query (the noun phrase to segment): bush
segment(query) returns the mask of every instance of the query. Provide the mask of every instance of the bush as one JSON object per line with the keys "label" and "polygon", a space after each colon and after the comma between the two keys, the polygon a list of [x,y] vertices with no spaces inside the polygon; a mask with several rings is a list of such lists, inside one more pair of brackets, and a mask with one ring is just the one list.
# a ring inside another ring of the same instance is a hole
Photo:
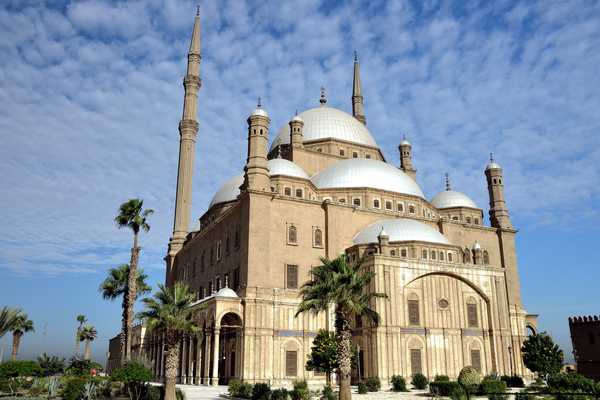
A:
{"label": "bush", "polygon": [[421,373],[416,373],[413,377],[411,383],[412,384],[414,388],[421,390],[426,389],[429,382],[427,378]]}
{"label": "bush", "polygon": [[100,364],[90,360],[86,360],[75,357],[70,358],[70,363],[66,370],[66,374],[83,377],[86,376],[90,376],[92,369],[97,371],[101,371],[102,367]]}
{"label": "bush", "polygon": [[579,393],[594,393],[596,388],[595,382],[579,374],[575,373],[560,373],[549,376],[547,383],[550,392],[558,393],[562,392]]}
{"label": "bush", "polygon": [[449,382],[450,380],[448,376],[446,375],[436,375],[434,378],[434,382]]}
{"label": "bush", "polygon": [[366,394],[368,393],[368,389],[366,384],[363,382],[359,382],[357,386],[358,392],[358,394]]}
{"label": "bush", "polygon": [[480,382],[481,382],[481,377],[479,372],[474,368],[470,366],[465,366],[460,372],[458,379],[458,381],[468,394],[475,393],[478,391]]}
{"label": "bush", "polygon": [[[163,390],[164,392],[163,386],[155,386],[151,385],[149,386],[148,386],[146,394],[147,394],[146,400],[162,400],[164,397]],[[114,397],[112,396],[107,396],[110,397]]]}
{"label": "bush", "polygon": [[115,381],[122,382],[125,386],[126,392],[131,400],[138,400],[145,396],[147,386],[146,382],[152,381],[153,375],[152,371],[139,362],[129,362],[117,369],[112,373],[111,378]]}
{"label": "bush", "polygon": [[63,400],[79,400],[84,396],[85,385],[87,381],[85,378],[77,377],[73,377],[75,378],[68,379],[65,384],[62,392],[61,396]]}
{"label": "bush", "polygon": [[468,399],[467,393],[463,387],[459,384],[457,384],[452,388],[450,393],[449,395],[452,400],[463,400]]}
{"label": "bush", "polygon": [[7,378],[26,377],[32,377],[41,376],[43,372],[38,363],[34,361],[8,361],[0,364],[0,378],[9,379]]}
{"label": "bush", "polygon": [[406,383],[405,379],[401,376],[397,375],[393,375],[391,378],[392,390],[396,392],[405,392],[409,390],[406,387]]}
{"label": "bush", "polygon": [[183,393],[180,389],[176,389],[176,400],[185,400],[185,397]]}
{"label": "bush", "polygon": [[507,385],[507,387],[511,387],[520,388],[525,387],[523,379],[520,376],[514,375],[513,376],[503,375],[500,380],[504,381]]}
{"label": "bush", "polygon": [[305,380],[297,380],[299,381],[294,381],[293,385],[293,389],[291,393],[290,393],[292,400],[310,400],[311,395],[310,394],[307,383]]}
{"label": "bush", "polygon": [[279,388],[281,389],[276,389],[271,392],[271,400],[288,400],[288,393],[287,389],[283,388]]}
{"label": "bush", "polygon": [[252,391],[252,400],[269,400],[271,395],[271,389],[268,383],[256,383],[253,388]]}
{"label": "bush", "polygon": [[322,398],[325,400],[336,400],[337,398],[331,386],[330,385],[326,385],[323,389],[322,394]]}
{"label": "bush", "polygon": [[431,394],[435,396],[450,396],[453,390],[458,387],[460,388],[460,384],[458,382],[444,381],[434,381],[429,384],[429,389]]}
{"label": "bush", "polygon": [[249,399],[252,398],[253,392],[253,386],[250,384],[242,381],[238,379],[230,379],[228,388],[229,396]]}
{"label": "bush", "polygon": [[380,390],[381,386],[381,382],[379,378],[377,377],[370,377],[366,379],[365,383],[368,389],[368,391],[372,392],[376,392]]}
{"label": "bush", "polygon": [[65,358],[60,358],[56,356],[49,356],[45,353],[42,355],[37,358],[38,363],[43,371],[43,376],[50,376],[58,374],[63,373],[65,368]]}
{"label": "bush", "polygon": [[531,394],[523,392],[520,392],[515,394],[515,400],[535,400],[535,396]]}
{"label": "bush", "polygon": [[486,378],[481,382],[478,393],[488,395],[488,399],[493,400],[503,400],[507,396],[502,394],[506,392],[507,386],[505,382],[501,380],[490,378]]}

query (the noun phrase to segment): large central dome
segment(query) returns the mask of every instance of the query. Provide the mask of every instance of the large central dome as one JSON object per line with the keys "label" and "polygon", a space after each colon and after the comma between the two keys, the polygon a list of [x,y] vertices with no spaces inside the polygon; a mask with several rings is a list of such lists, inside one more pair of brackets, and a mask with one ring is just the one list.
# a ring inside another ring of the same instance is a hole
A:
{"label": "large central dome", "polygon": [[[303,136],[305,141],[329,138],[337,139],[355,143],[375,147],[379,147],[366,127],[366,126],[351,115],[338,109],[326,106],[321,106],[304,111],[298,115],[304,121]],[[271,150],[282,144],[290,143],[290,128],[287,123],[280,128],[271,146]]]}

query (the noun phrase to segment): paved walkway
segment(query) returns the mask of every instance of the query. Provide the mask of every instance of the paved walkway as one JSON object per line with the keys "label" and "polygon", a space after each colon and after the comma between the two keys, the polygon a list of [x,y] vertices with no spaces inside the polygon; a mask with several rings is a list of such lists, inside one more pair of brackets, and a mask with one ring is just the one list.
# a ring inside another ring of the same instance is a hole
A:
{"label": "paved walkway", "polygon": [[185,400],[209,400],[224,399],[219,395],[228,393],[228,386],[206,386],[202,385],[198,386],[194,385],[185,385],[177,384],[177,388],[181,389],[185,396]]}

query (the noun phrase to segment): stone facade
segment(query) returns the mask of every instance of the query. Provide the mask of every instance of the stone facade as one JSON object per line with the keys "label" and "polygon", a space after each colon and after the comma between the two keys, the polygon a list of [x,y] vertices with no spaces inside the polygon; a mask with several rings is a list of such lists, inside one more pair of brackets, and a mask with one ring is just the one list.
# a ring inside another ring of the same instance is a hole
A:
{"label": "stone facade", "polygon": [[[310,278],[311,270],[324,257],[333,258],[345,253],[351,261],[364,256],[364,268],[377,274],[370,290],[387,293],[388,297],[373,302],[382,319],[378,328],[356,320],[353,337],[360,350],[359,367],[354,373],[355,378],[378,376],[385,384],[393,374],[408,377],[419,371],[430,377],[442,373],[456,378],[461,368],[471,364],[485,373],[531,375],[522,364],[520,350],[528,326],[535,326],[535,316],[527,314],[521,303],[514,230],[505,201],[501,167],[492,160],[484,171],[490,195],[490,226],[485,226],[483,210],[472,203],[436,207],[422,195],[416,183],[416,170],[412,163],[412,146],[404,139],[399,147],[401,165],[391,168],[366,130],[358,61],[354,61],[353,115],[344,114],[334,127],[328,114],[324,90],[318,107],[295,116],[281,129],[288,129],[290,139],[278,137],[269,151],[270,118],[260,104],[248,119],[248,157],[241,184],[221,188],[220,193],[231,193],[231,197],[214,202],[200,219],[200,229],[189,233],[180,242],[180,230],[187,226],[187,206],[191,200],[191,170],[182,171],[182,166],[192,168],[194,147],[184,146],[182,137],[174,233],[167,258],[166,285],[184,281],[198,295],[196,318],[202,332],[181,342],[180,382],[195,384],[218,384],[235,377],[251,382],[269,382],[275,385],[290,385],[293,380],[304,379],[312,383],[325,383],[325,376],[304,369],[313,338],[320,329],[333,330],[333,312],[295,316],[299,300],[299,287]],[[161,336],[154,334],[149,343],[149,356],[158,380],[164,376]],[[400,223],[412,228],[364,241],[357,240],[378,224],[395,227]],[[349,165],[325,184],[315,177],[336,165]],[[196,18],[190,54],[199,49],[199,22]],[[195,108],[197,91],[190,97],[187,84],[185,102],[192,101]],[[186,114],[185,121],[195,119],[195,114]]]}
{"label": "stone facade", "polygon": [[577,372],[591,379],[600,381],[600,316],[585,316],[583,317],[569,317],[569,325]]}

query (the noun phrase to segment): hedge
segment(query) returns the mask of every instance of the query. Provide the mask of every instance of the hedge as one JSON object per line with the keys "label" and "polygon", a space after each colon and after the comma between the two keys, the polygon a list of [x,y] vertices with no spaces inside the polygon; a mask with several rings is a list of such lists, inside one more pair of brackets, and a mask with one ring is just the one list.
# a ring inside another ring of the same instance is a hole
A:
{"label": "hedge", "polygon": [[446,381],[434,381],[429,384],[430,393],[435,396],[450,396],[454,388],[462,388],[458,382]]}

